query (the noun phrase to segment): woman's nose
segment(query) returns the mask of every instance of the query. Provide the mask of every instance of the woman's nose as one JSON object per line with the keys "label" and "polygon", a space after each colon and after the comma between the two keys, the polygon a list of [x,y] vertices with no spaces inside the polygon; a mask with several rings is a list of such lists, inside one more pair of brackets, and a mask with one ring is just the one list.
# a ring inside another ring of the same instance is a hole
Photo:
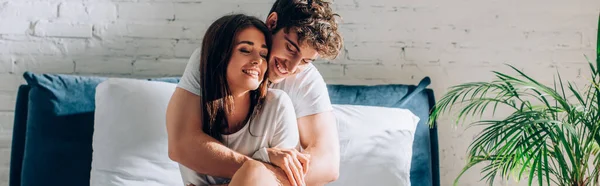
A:
{"label": "woman's nose", "polygon": [[259,53],[258,55],[255,55],[252,59],[251,64],[255,65],[259,65],[263,63],[264,62],[262,56],[261,57]]}

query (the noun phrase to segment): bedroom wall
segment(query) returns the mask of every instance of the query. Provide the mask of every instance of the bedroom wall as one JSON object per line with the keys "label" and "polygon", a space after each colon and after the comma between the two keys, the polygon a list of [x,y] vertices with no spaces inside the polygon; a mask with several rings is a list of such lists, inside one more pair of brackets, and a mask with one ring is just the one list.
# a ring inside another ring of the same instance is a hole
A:
{"label": "bedroom wall", "polygon": [[[554,73],[559,69],[564,79],[585,82],[588,71],[584,54],[593,59],[597,18],[600,8],[599,0],[501,0],[364,0],[334,0],[334,8],[344,19],[340,27],[345,38],[344,51],[338,59],[333,61],[318,61],[316,65],[328,83],[345,84],[387,84],[391,83],[414,84],[425,76],[430,76],[433,82],[430,88],[434,89],[438,98],[453,84],[471,81],[488,80],[492,77],[491,70],[509,72],[504,63],[512,64],[537,78],[544,78],[543,82],[550,82]],[[44,73],[58,73],[131,77],[166,76],[177,76],[183,72],[187,58],[199,43],[204,31],[212,20],[226,13],[235,12],[249,13],[264,18],[274,0],[31,0],[0,0],[0,186],[8,185],[8,173],[13,112],[17,86],[24,82],[21,75],[25,71]],[[468,144],[477,133],[477,129],[466,130],[462,127],[453,127],[447,118],[441,118],[439,125],[442,185],[450,185],[465,164],[465,152]],[[468,186],[483,185],[478,170],[471,170],[465,175],[460,185]],[[513,183],[497,181],[498,185],[517,185]]]}

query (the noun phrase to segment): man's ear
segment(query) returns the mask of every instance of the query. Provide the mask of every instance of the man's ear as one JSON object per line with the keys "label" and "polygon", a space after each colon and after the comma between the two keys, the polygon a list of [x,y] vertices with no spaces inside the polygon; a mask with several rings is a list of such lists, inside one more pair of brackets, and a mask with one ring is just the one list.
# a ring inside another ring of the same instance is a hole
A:
{"label": "man's ear", "polygon": [[273,13],[270,13],[268,17],[267,16],[266,24],[269,30],[271,30],[271,31],[275,29],[277,25],[277,22],[278,16],[276,12],[271,12]]}

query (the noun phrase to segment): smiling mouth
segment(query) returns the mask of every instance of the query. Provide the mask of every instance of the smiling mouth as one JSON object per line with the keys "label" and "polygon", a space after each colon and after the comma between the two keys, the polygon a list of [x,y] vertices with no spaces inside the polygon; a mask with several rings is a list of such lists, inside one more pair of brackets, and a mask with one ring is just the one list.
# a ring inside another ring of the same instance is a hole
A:
{"label": "smiling mouth", "polygon": [[259,74],[260,74],[258,70],[252,69],[243,69],[242,72],[252,77],[258,78]]}
{"label": "smiling mouth", "polygon": [[278,72],[281,74],[285,75],[289,73],[283,66],[279,61],[280,60],[275,59],[275,66]]}

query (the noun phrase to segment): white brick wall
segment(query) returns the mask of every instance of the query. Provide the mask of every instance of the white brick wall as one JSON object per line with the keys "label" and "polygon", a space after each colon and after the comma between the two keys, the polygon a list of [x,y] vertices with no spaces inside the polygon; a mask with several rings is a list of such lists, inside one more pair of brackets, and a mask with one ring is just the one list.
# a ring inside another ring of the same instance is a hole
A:
{"label": "white brick wall", "polygon": [[79,20],[85,22],[97,22],[111,20],[115,20],[117,17],[117,13],[116,4],[112,3],[98,2],[85,2],[76,1],[72,2],[64,2],[59,5],[59,18],[69,20]]}
{"label": "white brick wall", "polygon": [[30,25],[28,21],[12,19],[8,18],[10,19],[4,19],[0,20],[0,34],[25,34],[28,29],[29,29]]}
{"label": "white brick wall", "polygon": [[26,19],[30,20],[47,19],[52,19],[57,17],[57,2],[32,1],[2,1],[0,7],[3,11],[0,12],[0,16],[3,18]]}
{"label": "white brick wall", "polygon": [[129,20],[165,20],[174,19],[174,12],[173,3],[168,2],[162,3],[153,2],[149,3],[138,3],[134,2],[130,3],[129,2],[125,3],[117,3],[118,11],[118,19]]}
{"label": "white brick wall", "polygon": [[69,38],[92,38],[92,25],[90,24],[65,23],[40,21],[35,25],[34,36],[43,37]]}
{"label": "white brick wall", "polygon": [[[492,79],[491,70],[507,71],[506,63],[512,64],[545,81],[550,81],[557,67],[562,73],[563,78],[580,82],[584,81],[587,68],[583,55],[593,58],[596,39],[597,16],[600,11],[600,0],[526,0],[480,1],[458,0],[372,0],[368,1],[346,0],[335,0],[335,9],[344,19],[341,27],[346,43],[342,54],[335,62],[320,61],[316,64],[328,83],[357,84],[416,83],[425,76],[430,76],[433,81],[431,87],[439,98],[449,86],[468,81]],[[178,75],[182,73],[189,54],[200,44],[202,35],[210,22],[226,13],[239,12],[252,14],[264,19],[274,0],[28,0],[0,0],[0,186],[7,185],[11,135],[16,89],[23,81],[21,76],[24,71],[45,73],[91,74],[132,77]],[[442,118],[439,125],[442,185],[450,185],[465,163],[465,152],[468,143],[478,131],[472,130],[454,129],[447,118]],[[477,170],[471,170],[463,178],[461,184],[467,186],[483,185]],[[498,181],[498,185],[516,185],[511,182]]]}

